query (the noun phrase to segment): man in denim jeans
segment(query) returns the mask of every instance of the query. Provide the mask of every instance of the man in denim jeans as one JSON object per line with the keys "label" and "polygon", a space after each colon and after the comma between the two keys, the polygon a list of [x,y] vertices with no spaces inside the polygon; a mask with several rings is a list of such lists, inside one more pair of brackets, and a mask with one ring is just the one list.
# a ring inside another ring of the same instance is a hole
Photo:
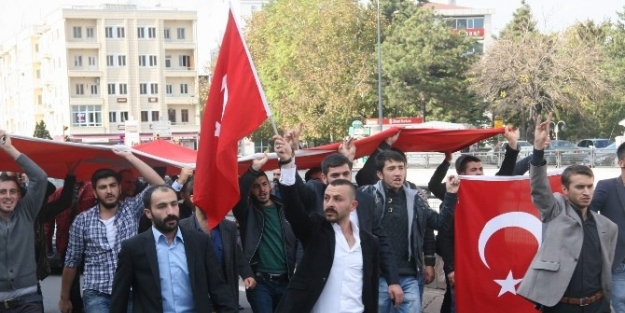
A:
{"label": "man in denim jeans", "polygon": [[[120,176],[111,169],[99,169],[92,176],[91,181],[98,204],[77,216],[70,229],[70,235],[63,273],[59,309],[63,313],[72,312],[72,307],[69,297],[73,280],[77,273],[77,268],[82,262],[84,256],[84,269],[83,298],[85,313],[108,313],[110,309],[110,302],[112,291],[112,285],[117,263],[118,254],[121,247],[121,242],[136,235],[140,218],[143,214],[142,196],[146,189],[134,197],[129,197],[120,202]],[[127,160],[150,185],[158,185],[165,184],[163,180],[152,168],[128,151],[120,151],[112,150],[119,156]]]}
{"label": "man in denim jeans", "polygon": [[598,212],[602,215],[608,218],[613,222],[618,225],[618,233],[616,249],[612,267],[612,306],[615,313],[625,313],[625,142],[618,147],[616,154],[619,166],[621,169],[621,175],[615,178],[602,180],[597,183],[590,209]]}

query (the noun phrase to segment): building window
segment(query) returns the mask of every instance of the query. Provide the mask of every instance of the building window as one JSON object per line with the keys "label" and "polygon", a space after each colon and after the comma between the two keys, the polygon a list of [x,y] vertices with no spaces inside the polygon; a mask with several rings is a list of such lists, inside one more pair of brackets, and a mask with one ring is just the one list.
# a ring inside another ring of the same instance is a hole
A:
{"label": "building window", "polygon": [[107,55],[107,66],[114,66],[114,56],[112,55]]}
{"label": "building window", "polygon": [[73,126],[83,127],[94,126],[102,126],[101,113],[101,105],[76,105],[72,107],[72,111],[71,113]]}
{"label": "building window", "polygon": [[149,27],[148,30],[148,37],[151,38],[156,38],[156,28],[154,27]]}
{"label": "building window", "polygon": [[92,27],[87,27],[86,30],[86,38],[94,38],[94,28]]}
{"label": "building window", "polygon": [[181,67],[185,67],[189,68],[191,67],[190,56],[186,55],[180,55],[179,58],[179,66]]}
{"label": "building window", "polygon": [[108,38],[113,38],[113,27],[106,27],[105,30],[105,37]]}
{"label": "building window", "polygon": [[174,109],[168,109],[168,118],[171,123],[175,123],[176,121],[176,110]]}
{"label": "building window", "polygon": [[140,86],[140,94],[144,95],[147,94],[147,83],[141,83]]}
{"label": "building window", "polygon": [[152,66],[157,66],[157,56],[155,55],[150,55],[149,58],[149,65]]}
{"label": "building window", "polygon": [[188,94],[188,84],[180,84],[180,93],[183,94]]}
{"label": "building window", "polygon": [[149,122],[149,112],[147,111],[141,111],[141,122]]}
{"label": "building window", "polygon": [[145,38],[145,32],[144,34],[145,29],[141,27],[137,28],[138,39],[139,38]]}
{"label": "building window", "polygon": [[139,58],[139,66],[145,67],[147,63],[146,62],[146,56],[144,55],[140,55]]}
{"label": "building window", "polygon": [[150,86],[150,90],[151,94],[157,94],[158,92],[158,84],[156,83],[151,83]]}
{"label": "building window", "polygon": [[172,95],[173,93],[173,85],[171,84],[167,84],[166,87],[166,92],[168,95]]}
{"label": "building window", "polygon": [[109,112],[109,123],[117,123],[117,112]]}
{"label": "building window", "polygon": [[76,84],[76,95],[84,95],[84,84]]}
{"label": "building window", "polygon": [[160,119],[159,120],[160,111],[152,111],[151,113],[152,121],[159,121]]}
{"label": "building window", "polygon": [[170,68],[171,66],[171,56],[165,56],[165,66],[166,68]]}
{"label": "building window", "polygon": [[118,66],[126,66],[126,56],[124,55],[119,55],[118,58]]}
{"label": "building window", "polygon": [[34,46],[35,52],[39,52],[39,44],[35,44]]}
{"label": "building window", "polygon": [[116,93],[116,85],[113,83],[109,83],[108,86],[108,94],[111,95],[115,95]]}
{"label": "building window", "polygon": [[92,95],[98,95],[99,93],[99,86],[96,84],[94,84],[90,86],[91,94]]}
{"label": "building window", "polygon": [[42,103],[42,95],[38,95],[37,98],[38,104],[41,105]]}
{"label": "building window", "polygon": [[78,38],[76,39],[82,38],[82,28],[80,27],[75,27],[77,26],[73,27],[73,38]]}
{"label": "building window", "polygon": [[77,67],[82,67],[82,56],[74,56],[74,66]]}
{"label": "building window", "polygon": [[171,29],[168,28],[164,29],[164,39],[170,39],[170,30]]}
{"label": "building window", "polygon": [[185,39],[185,28],[178,28],[177,31],[177,38],[180,39]]}
{"label": "building window", "polygon": [[127,93],[127,85],[126,83],[123,83],[119,84],[119,94],[122,95],[126,95]]}
{"label": "building window", "polygon": [[36,78],[39,79],[41,78],[41,71],[42,70],[38,69],[36,71]]}
{"label": "building window", "polygon": [[123,27],[118,27],[117,30],[117,37],[120,38],[125,38],[125,28]]}
{"label": "building window", "polygon": [[124,122],[128,120],[128,112],[126,111],[122,111],[118,113],[120,113],[120,122]]}
{"label": "building window", "polygon": [[89,66],[96,66],[96,57],[94,56],[89,56],[88,58],[88,62]]}
{"label": "building window", "polygon": [[189,121],[189,114],[188,109],[182,109],[181,112],[181,122],[186,123],[190,122]]}

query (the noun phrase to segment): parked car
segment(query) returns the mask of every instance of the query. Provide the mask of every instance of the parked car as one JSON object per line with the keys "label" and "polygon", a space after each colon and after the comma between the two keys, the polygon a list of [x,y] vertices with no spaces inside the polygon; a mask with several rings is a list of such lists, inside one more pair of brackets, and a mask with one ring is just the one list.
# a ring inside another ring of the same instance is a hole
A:
{"label": "parked car", "polygon": [[[496,146],[489,150],[486,155],[485,162],[491,164],[495,164],[500,165],[505,155],[505,149],[508,143],[504,143],[502,146],[502,149]],[[533,145],[527,141],[517,141],[517,148],[520,152],[518,158],[522,158],[526,156],[533,151]]]}
{"label": "parked car", "polygon": [[[615,142],[603,148],[596,149],[583,160],[582,164],[589,166],[614,166],[616,163],[616,153],[617,147]],[[594,156],[594,164],[592,160]]]}
{"label": "parked car", "polygon": [[545,150],[545,158],[549,164],[557,165],[558,156],[560,160],[560,165],[565,165],[580,164],[583,162],[584,158],[590,155],[590,148],[579,147],[568,141],[564,140],[551,140],[549,146]]}
{"label": "parked car", "polygon": [[608,146],[612,143],[612,141],[608,139],[584,139],[580,141],[577,144],[578,147],[590,148],[594,147],[596,149],[604,148]]}

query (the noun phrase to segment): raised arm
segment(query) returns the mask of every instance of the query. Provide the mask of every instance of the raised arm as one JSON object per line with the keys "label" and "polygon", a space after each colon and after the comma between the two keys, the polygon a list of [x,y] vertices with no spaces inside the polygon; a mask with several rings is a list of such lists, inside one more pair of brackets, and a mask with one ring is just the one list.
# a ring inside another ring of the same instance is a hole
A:
{"label": "raised arm", "polygon": [[443,200],[445,194],[446,188],[444,183],[441,183],[445,178],[451,164],[452,158],[452,154],[448,152],[445,152],[445,158],[441,164],[437,167],[430,180],[428,183],[428,188],[437,199]]}
{"label": "raised arm", "polygon": [[420,198],[416,199],[424,204],[423,205],[426,209],[425,214],[426,222],[426,226],[435,230],[448,229],[452,223],[453,215],[458,200],[457,197],[457,193],[460,182],[456,176],[450,174],[445,183],[446,187],[446,191],[440,212],[440,214],[430,208],[428,204]]}
{"label": "raised arm", "polygon": [[546,171],[547,171],[546,161],[544,159],[544,150],[547,144],[549,133],[549,126],[553,115],[550,113],[546,121],[542,122],[539,114],[536,118],[536,123],[534,145],[534,150],[531,162],[530,175],[530,181],[532,201],[539,211],[541,215],[541,220],[545,222],[549,221],[554,216],[560,213],[561,209],[557,204],[552,192]]}
{"label": "raised arm", "polygon": [[253,161],[252,165],[239,179],[240,198],[238,202],[233,209],[233,213],[236,219],[241,223],[247,223],[247,212],[249,208],[249,196],[251,188],[254,182],[261,174],[261,170],[268,160],[266,153],[261,156],[257,156]]}
{"label": "raised arm", "polygon": [[398,131],[395,135],[389,137],[380,143],[376,150],[374,150],[365,163],[361,169],[357,173],[355,178],[358,186],[362,186],[371,185],[375,184],[378,180],[376,167],[375,160],[378,154],[384,151],[391,149],[392,145],[396,142],[401,132],[402,131]]}
{"label": "raised arm", "polygon": [[165,183],[163,179],[160,176],[154,169],[134,155],[131,151],[127,150],[122,151],[118,150],[113,150],[114,153],[123,158],[127,160],[138,172],[140,176],[144,178],[149,185],[161,185]]}
{"label": "raised arm", "polygon": [[28,191],[19,202],[19,208],[25,210],[29,220],[34,220],[41,208],[43,203],[47,186],[47,177],[44,171],[28,157],[19,151],[12,145],[11,138],[5,131],[0,130],[0,149],[16,161],[18,164],[27,175],[29,179]]}

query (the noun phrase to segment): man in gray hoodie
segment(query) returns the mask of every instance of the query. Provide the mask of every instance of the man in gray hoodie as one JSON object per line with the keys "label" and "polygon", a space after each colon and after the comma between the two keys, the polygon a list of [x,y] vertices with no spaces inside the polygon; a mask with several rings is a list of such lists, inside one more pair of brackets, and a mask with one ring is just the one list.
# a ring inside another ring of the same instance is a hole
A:
{"label": "man in gray hoodie", "polygon": [[34,222],[43,203],[47,184],[47,177],[44,171],[25,155],[19,152],[11,143],[11,139],[4,131],[0,129],[0,150],[8,155],[18,163],[29,179],[26,195],[23,195],[16,177],[11,177],[5,174],[0,174],[0,243],[0,295],[0,308],[5,312],[43,313],[42,297],[37,288],[37,282],[35,256],[35,245]]}

